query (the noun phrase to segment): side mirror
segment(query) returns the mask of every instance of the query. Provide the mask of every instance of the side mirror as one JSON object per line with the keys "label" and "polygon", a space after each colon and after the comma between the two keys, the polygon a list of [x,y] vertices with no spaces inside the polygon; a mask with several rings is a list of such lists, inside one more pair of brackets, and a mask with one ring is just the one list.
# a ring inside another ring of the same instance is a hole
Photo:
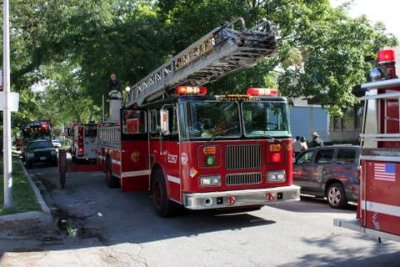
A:
{"label": "side mirror", "polygon": [[161,133],[164,134],[168,134],[170,133],[169,128],[169,113],[167,109],[161,109],[160,111],[161,129]]}

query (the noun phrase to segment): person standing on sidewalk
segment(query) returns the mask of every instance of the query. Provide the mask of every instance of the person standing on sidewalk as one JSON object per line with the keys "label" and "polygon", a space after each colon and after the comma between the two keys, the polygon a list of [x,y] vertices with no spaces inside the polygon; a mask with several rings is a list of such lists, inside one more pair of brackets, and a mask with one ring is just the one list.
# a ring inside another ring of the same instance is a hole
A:
{"label": "person standing on sidewalk", "polygon": [[323,147],[324,145],[323,141],[319,136],[318,132],[314,131],[313,131],[311,135],[312,139],[309,145],[310,149],[312,147]]}

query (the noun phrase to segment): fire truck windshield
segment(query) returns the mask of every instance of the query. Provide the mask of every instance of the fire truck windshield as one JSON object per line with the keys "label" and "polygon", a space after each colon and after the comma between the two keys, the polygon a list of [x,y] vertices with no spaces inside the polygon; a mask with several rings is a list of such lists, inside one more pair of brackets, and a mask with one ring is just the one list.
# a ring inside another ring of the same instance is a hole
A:
{"label": "fire truck windshield", "polygon": [[238,103],[230,101],[225,102],[217,101],[196,101],[194,102],[188,102],[186,106],[187,108],[187,123],[183,124],[187,126],[187,129],[183,129],[183,135],[187,138],[209,138],[218,136],[223,137],[241,136],[240,128],[239,111]]}
{"label": "fire truck windshield", "polygon": [[[181,123],[181,135],[183,139],[212,138],[226,138],[239,137],[243,135],[247,137],[266,136],[286,136],[290,134],[289,130],[287,108],[287,104],[283,102],[245,101],[244,102],[230,101],[194,101],[192,102],[187,102],[181,106],[183,117],[187,117]],[[241,114],[243,114],[243,118],[240,118]],[[239,112],[240,108],[242,112]]]}
{"label": "fire truck windshield", "polygon": [[289,135],[289,131],[287,109],[287,104],[283,102],[260,102],[251,101],[247,102],[242,102],[242,110],[244,125],[244,132],[245,136],[264,136],[269,135],[273,136],[282,135]]}

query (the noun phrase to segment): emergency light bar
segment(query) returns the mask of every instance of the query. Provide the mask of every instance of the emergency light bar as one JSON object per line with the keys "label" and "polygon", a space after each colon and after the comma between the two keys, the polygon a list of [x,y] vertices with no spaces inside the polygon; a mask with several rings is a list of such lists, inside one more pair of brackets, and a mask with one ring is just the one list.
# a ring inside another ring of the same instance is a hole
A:
{"label": "emergency light bar", "polygon": [[194,95],[198,94],[201,95],[206,95],[207,93],[207,89],[206,87],[202,87],[184,86],[178,86],[175,91],[176,94],[181,95]]}
{"label": "emergency light bar", "polygon": [[258,88],[248,88],[246,92],[248,94],[246,95],[255,96],[278,96],[278,90],[276,89]]}
{"label": "emergency light bar", "polygon": [[393,49],[390,49],[386,50],[382,50],[378,51],[377,56],[378,65],[379,64],[395,62],[395,51]]}
{"label": "emergency light bar", "polygon": [[389,79],[393,79],[397,78],[396,69],[396,51],[393,49],[384,49],[386,50],[382,50],[378,51],[377,56],[377,64],[378,68],[382,73],[383,74],[381,78]]}

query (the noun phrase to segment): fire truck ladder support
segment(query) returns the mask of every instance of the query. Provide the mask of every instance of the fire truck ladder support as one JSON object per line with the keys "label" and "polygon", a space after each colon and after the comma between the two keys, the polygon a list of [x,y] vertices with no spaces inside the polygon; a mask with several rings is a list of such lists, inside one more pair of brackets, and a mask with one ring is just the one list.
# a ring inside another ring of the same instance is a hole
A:
{"label": "fire truck ladder support", "polygon": [[[224,26],[216,28],[191,45],[133,86],[128,98],[126,106],[139,105],[147,101],[150,101],[160,97],[170,89],[180,85],[188,85],[199,86],[219,79],[227,74],[238,70],[245,67],[249,67],[254,65],[258,59],[269,56],[276,50],[276,36],[275,26],[267,20],[251,29],[246,29],[244,20],[239,18]],[[240,29],[235,29],[238,25]]]}

